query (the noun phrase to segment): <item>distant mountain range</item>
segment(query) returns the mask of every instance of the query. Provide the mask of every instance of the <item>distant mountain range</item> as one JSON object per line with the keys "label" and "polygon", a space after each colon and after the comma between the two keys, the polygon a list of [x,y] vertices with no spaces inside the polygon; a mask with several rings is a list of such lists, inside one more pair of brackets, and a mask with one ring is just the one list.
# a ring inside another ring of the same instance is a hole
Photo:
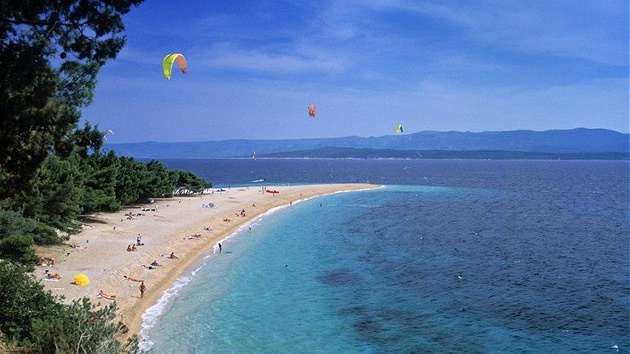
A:
{"label": "distant mountain range", "polygon": [[628,153],[618,152],[592,152],[570,153],[527,152],[513,151],[489,150],[406,150],[337,148],[325,148],[299,151],[264,154],[262,158],[345,158],[368,159],[388,158],[411,159],[481,159],[504,160],[530,159],[531,160],[626,160],[630,157]]}
{"label": "distant mountain range", "polygon": [[195,142],[151,142],[106,144],[105,149],[114,150],[119,156],[128,156],[138,158],[236,158],[251,157],[254,151],[257,157],[327,158],[475,158],[508,159],[528,158],[533,159],[628,159],[630,143],[630,135],[610,130],[577,128],[568,130],[556,130],[538,131],[524,130],[481,132],[450,132],[425,131],[408,134],[367,137],[353,136],[334,138],[263,140],[230,140]]}

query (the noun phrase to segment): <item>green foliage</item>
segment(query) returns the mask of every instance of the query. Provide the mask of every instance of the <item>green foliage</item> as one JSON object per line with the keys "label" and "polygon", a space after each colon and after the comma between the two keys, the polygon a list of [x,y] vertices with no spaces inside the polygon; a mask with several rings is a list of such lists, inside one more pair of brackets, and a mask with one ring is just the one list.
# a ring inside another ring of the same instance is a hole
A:
{"label": "green foliage", "polygon": [[12,340],[28,341],[32,332],[32,321],[39,316],[47,316],[48,313],[56,312],[61,305],[55,303],[51,294],[44,291],[41,285],[30,279],[24,268],[15,265],[6,261],[0,261],[0,309],[0,331],[8,338]]}
{"label": "green foliage", "polygon": [[181,194],[202,193],[205,189],[210,187],[213,185],[199,178],[189,171],[176,170],[171,172],[172,173],[172,177],[176,182],[176,188],[179,192]]}
{"label": "green foliage", "polygon": [[[119,163],[118,176],[116,187],[115,189],[116,197],[122,205],[129,205],[140,200],[140,185],[144,182],[138,177],[144,175],[137,172],[145,170],[146,166],[137,164],[132,158],[122,157],[118,159]],[[111,159],[116,158],[115,153],[110,151],[107,157]]]}
{"label": "green foliage", "polygon": [[106,61],[115,57],[124,44],[122,16],[130,11],[131,7],[139,4],[144,0],[58,1],[3,1],[0,5],[0,89],[0,147],[0,198],[11,197],[30,184],[39,165],[46,157],[51,148],[64,141],[78,122],[80,115],[79,108],[85,106],[91,102],[97,74]]}
{"label": "green foliage", "polygon": [[19,213],[15,211],[8,209],[0,207],[0,239],[15,234],[21,234],[28,233],[32,232],[37,229],[37,222],[33,220],[25,218]]}
{"label": "green foliage", "polygon": [[[69,238],[69,236],[60,236],[56,229],[42,222],[38,222],[36,228],[32,234],[35,245],[57,245]],[[73,225],[77,225],[77,223],[73,223]]]}
{"label": "green foliage", "polygon": [[39,259],[32,247],[34,243],[32,235],[21,234],[23,235],[11,235],[0,240],[0,258],[5,259],[12,260],[24,265],[35,264]]}
{"label": "green foliage", "polygon": [[137,345],[137,340],[133,339],[125,349],[116,338],[128,332],[127,327],[122,323],[116,321],[116,303],[113,302],[103,307],[95,307],[86,297],[78,301],[74,301],[69,305],[58,308],[56,312],[47,314],[44,318],[34,318],[32,324],[32,341],[37,348],[41,348],[42,353],[91,353],[116,354],[124,352],[138,352],[136,348],[132,348],[134,340]]}
{"label": "green foliage", "polygon": [[32,235],[38,231],[38,224],[34,221],[20,216],[17,212],[0,208],[0,258],[14,261],[23,264],[35,264],[39,259],[32,248],[34,240]]}
{"label": "green foliage", "polygon": [[[172,196],[173,192],[177,187],[177,175],[173,171],[169,171],[164,164],[156,160],[151,160],[146,165],[148,174],[154,177],[145,184],[144,192],[140,194],[140,199],[146,199],[152,197],[163,197]],[[195,176],[195,178],[205,184],[206,182]]]}
{"label": "green foliage", "polygon": [[7,338],[32,352],[39,353],[139,353],[137,336],[132,336],[124,345],[117,339],[128,331],[127,327],[116,319],[116,307],[115,302],[103,307],[93,304],[86,298],[74,301],[69,305],[60,304],[49,292],[44,291],[42,285],[31,279],[22,268],[5,261],[0,261],[0,327],[0,331]]}
{"label": "green foliage", "polygon": [[121,209],[121,204],[116,198],[115,188],[117,175],[116,166],[118,165],[110,159],[104,158],[100,155],[92,155],[87,158],[82,160],[82,169],[85,180],[84,185],[83,213],[90,213],[98,211],[115,211]]}
{"label": "green foliage", "polygon": [[75,154],[66,159],[62,159],[51,153],[37,171],[34,185],[32,189],[23,191],[21,201],[21,206],[25,217],[35,218],[49,226],[63,230],[68,226],[70,220],[75,220],[81,212],[81,200],[83,196],[83,177],[78,164],[78,158]]}

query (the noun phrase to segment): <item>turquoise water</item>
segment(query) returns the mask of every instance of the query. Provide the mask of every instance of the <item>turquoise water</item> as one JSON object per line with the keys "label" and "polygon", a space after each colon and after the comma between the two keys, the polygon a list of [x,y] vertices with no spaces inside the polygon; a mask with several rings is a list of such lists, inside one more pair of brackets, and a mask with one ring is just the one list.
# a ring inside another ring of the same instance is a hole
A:
{"label": "turquoise water", "polygon": [[[440,166],[440,170],[400,160],[401,171],[423,171],[409,176],[409,185],[390,185],[378,190],[342,193],[304,201],[268,214],[223,242],[223,254],[210,251],[199,267],[179,281],[145,317],[144,345],[156,353],[602,353],[628,352],[630,333],[628,197],[628,164],[591,162],[571,163],[454,163]],[[372,171],[393,169],[389,161],[384,168],[376,164]],[[321,174],[329,176],[329,166],[324,167]]]}

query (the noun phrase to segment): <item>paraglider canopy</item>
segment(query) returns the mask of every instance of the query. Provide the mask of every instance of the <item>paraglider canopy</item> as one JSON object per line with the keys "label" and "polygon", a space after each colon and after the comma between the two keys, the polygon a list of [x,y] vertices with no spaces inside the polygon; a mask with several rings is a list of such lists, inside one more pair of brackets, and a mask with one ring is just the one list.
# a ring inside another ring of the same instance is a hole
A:
{"label": "paraglider canopy", "polygon": [[315,105],[311,104],[313,105],[309,105],[308,108],[309,116],[311,117],[315,117],[316,113],[316,109]]}
{"label": "paraglider canopy", "polygon": [[76,274],[74,278],[74,284],[78,285],[79,286],[87,286],[89,283],[89,278],[84,274]]}
{"label": "paraglider canopy", "polygon": [[396,133],[400,134],[401,133],[403,132],[403,126],[401,125],[397,125],[396,128]]}
{"label": "paraglider canopy", "polygon": [[170,80],[171,76],[172,66],[176,61],[182,73],[186,73],[187,71],[186,59],[183,55],[178,53],[173,53],[175,54],[170,54],[166,56],[163,60],[163,71],[166,78]]}

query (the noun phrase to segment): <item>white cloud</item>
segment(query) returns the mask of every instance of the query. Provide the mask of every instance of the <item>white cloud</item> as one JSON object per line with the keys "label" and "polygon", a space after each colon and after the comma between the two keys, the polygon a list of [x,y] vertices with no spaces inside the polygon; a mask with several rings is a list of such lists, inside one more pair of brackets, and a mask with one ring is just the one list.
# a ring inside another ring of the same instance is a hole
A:
{"label": "white cloud", "polygon": [[293,47],[283,50],[260,48],[243,49],[228,43],[214,44],[202,57],[207,58],[201,61],[208,67],[230,70],[240,70],[256,72],[264,72],[288,74],[321,72],[332,73],[343,72],[347,65],[346,59],[323,50],[319,52],[308,48],[301,49]]}

